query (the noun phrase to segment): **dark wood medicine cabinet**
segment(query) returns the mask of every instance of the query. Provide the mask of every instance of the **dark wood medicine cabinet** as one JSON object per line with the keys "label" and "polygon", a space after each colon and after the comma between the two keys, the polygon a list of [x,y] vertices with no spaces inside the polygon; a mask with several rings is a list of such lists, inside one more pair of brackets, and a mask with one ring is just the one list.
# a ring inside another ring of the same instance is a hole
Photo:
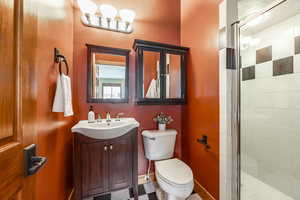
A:
{"label": "dark wood medicine cabinet", "polygon": [[136,103],[143,105],[169,105],[186,104],[186,70],[187,54],[190,48],[167,44],[135,39],[133,47],[136,52]]}

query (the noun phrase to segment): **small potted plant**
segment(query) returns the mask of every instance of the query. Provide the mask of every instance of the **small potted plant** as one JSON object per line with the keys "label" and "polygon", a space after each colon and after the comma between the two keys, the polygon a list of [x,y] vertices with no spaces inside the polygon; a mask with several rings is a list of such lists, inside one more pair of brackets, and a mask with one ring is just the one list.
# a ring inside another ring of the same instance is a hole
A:
{"label": "small potted plant", "polygon": [[155,118],[153,118],[154,121],[158,123],[159,130],[163,131],[166,130],[166,124],[170,124],[173,120],[172,117],[161,112],[162,113],[158,114]]}

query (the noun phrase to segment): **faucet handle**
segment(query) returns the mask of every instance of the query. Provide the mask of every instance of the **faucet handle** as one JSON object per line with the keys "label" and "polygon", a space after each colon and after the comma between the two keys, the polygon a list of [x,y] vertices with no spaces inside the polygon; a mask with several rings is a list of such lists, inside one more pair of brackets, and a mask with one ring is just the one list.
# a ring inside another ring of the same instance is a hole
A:
{"label": "faucet handle", "polygon": [[106,112],[106,122],[111,122],[111,119],[110,112]]}
{"label": "faucet handle", "polygon": [[99,112],[98,115],[97,122],[101,122],[102,121],[101,116],[101,114]]}
{"label": "faucet handle", "polygon": [[122,111],[121,113],[117,113],[116,117],[117,115],[118,119],[119,117],[124,115],[124,113]]}
{"label": "faucet handle", "polygon": [[116,118],[119,122],[120,119],[120,116],[123,116],[125,114],[121,112],[122,113],[118,113],[116,114]]}

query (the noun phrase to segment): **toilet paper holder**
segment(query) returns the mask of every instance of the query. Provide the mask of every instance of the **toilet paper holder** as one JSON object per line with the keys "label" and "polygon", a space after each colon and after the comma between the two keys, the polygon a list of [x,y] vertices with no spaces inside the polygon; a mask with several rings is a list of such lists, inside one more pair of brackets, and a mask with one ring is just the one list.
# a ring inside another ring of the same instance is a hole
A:
{"label": "toilet paper holder", "polygon": [[205,149],[210,149],[211,148],[209,144],[208,146],[208,136],[206,135],[202,135],[202,138],[198,138],[197,141],[198,142],[204,145],[205,147]]}

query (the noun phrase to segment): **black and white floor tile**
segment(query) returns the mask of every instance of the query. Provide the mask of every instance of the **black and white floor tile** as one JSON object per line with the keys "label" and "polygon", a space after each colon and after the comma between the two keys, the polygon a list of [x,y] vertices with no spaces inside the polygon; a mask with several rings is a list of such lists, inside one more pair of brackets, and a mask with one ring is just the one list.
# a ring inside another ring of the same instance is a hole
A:
{"label": "black and white floor tile", "polygon": [[[133,189],[131,188],[127,189],[125,189],[117,191],[103,195],[84,199],[85,200],[133,200]],[[138,186],[138,188],[139,200],[158,200],[156,194],[155,190],[156,192],[157,184],[154,182],[148,182],[148,183],[141,185]]]}
{"label": "black and white floor tile", "polygon": [[[97,196],[89,198],[85,198],[84,200],[132,200],[134,199],[133,190],[132,188],[128,188],[130,189],[125,189],[106,194],[105,195]],[[138,195],[139,195],[138,199],[141,200],[158,200],[156,193],[156,191],[158,188],[158,186],[156,182],[149,182],[138,186]],[[195,196],[195,198],[190,198],[190,200],[201,200],[201,199],[198,194],[196,197],[194,190],[191,196],[191,197]]]}

